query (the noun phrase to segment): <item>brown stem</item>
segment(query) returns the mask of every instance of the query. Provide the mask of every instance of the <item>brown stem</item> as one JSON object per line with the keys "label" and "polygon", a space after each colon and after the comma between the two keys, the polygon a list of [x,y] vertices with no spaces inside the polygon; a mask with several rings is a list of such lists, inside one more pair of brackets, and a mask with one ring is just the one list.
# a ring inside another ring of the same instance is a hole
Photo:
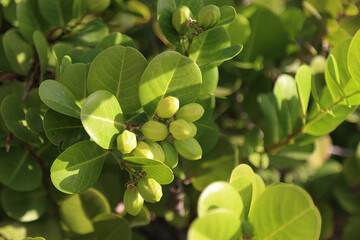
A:
{"label": "brown stem", "polygon": [[13,135],[12,132],[8,132],[8,136],[7,137],[5,147],[6,145],[6,151],[9,152],[10,150],[11,143]]}
{"label": "brown stem", "polygon": [[23,77],[20,75],[15,73],[9,72],[4,72],[0,74],[0,82],[1,82],[11,79],[15,79],[13,78],[17,79]]}

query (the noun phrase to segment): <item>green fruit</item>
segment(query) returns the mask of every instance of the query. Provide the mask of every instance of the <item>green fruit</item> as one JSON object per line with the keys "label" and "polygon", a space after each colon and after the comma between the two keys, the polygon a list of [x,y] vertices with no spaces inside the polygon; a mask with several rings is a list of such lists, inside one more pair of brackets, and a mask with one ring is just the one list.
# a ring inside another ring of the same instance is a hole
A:
{"label": "green fruit", "polygon": [[162,148],[158,143],[152,141],[148,141],[146,142],[150,147],[154,157],[153,159],[163,162],[165,161],[165,154]]}
{"label": "green fruit", "polygon": [[143,134],[146,138],[151,140],[154,141],[162,141],[167,137],[169,133],[166,125],[162,123],[155,121],[148,121],[142,126],[141,130]]}
{"label": "green fruit", "polygon": [[162,188],[160,184],[155,180],[153,178],[143,177],[138,181],[137,186],[138,190],[144,200],[148,202],[153,203],[160,201],[161,198],[163,194],[162,193]]}
{"label": "green fruit", "polygon": [[135,190],[126,190],[124,194],[123,203],[124,201],[125,210],[131,215],[136,216],[141,210],[142,209],[144,200],[138,191],[139,190],[133,189]]}
{"label": "green fruit", "polygon": [[171,168],[175,168],[177,166],[178,162],[178,154],[176,150],[173,146],[172,144],[167,141],[164,141],[160,143],[160,144],[163,150],[165,155],[165,159],[164,163]]}
{"label": "green fruit", "polygon": [[132,155],[135,157],[139,157],[151,159],[154,159],[154,155],[152,151],[152,149],[148,144],[143,141],[139,141],[137,144],[137,147],[132,151]]}
{"label": "green fruit", "polygon": [[188,18],[192,17],[191,16],[191,12],[190,9],[186,6],[182,6],[178,8],[177,8],[173,14],[172,19],[172,24],[176,31],[180,34],[185,34],[188,30],[188,25],[187,27],[188,22]]}
{"label": "green fruit", "polygon": [[89,12],[94,13],[101,12],[108,8],[111,2],[111,0],[87,0],[87,8]]}
{"label": "green fruit", "polygon": [[214,26],[220,19],[220,15],[221,15],[219,7],[218,7],[215,5],[207,5],[200,10],[198,14],[198,25],[206,29]]}
{"label": "green fruit", "polygon": [[128,154],[129,153],[134,149],[135,149],[137,145],[137,141],[136,136],[134,133],[127,130],[124,130],[117,138],[117,147],[120,152],[124,154]]}
{"label": "green fruit", "polygon": [[190,137],[192,133],[192,128],[187,121],[186,121],[182,119],[178,119],[170,123],[169,130],[175,139],[182,140],[186,139]]}
{"label": "green fruit", "polygon": [[157,106],[156,112],[159,117],[162,118],[169,118],[171,117],[178,111],[179,107],[179,101],[177,98],[169,96],[160,100]]}
{"label": "green fruit", "polygon": [[187,104],[181,107],[176,114],[177,119],[183,119],[189,122],[193,122],[196,121],[201,118],[204,113],[204,109],[203,108],[200,104],[196,103],[189,103],[191,104]]}
{"label": "green fruit", "polygon": [[201,159],[202,155],[202,149],[200,145],[195,138],[189,138],[185,140],[174,140],[174,142],[175,148],[180,155],[185,158],[189,160],[196,160]]}
{"label": "green fruit", "polygon": [[190,122],[189,124],[191,128],[191,132],[190,136],[191,138],[195,137],[197,132],[197,128],[195,124]]}

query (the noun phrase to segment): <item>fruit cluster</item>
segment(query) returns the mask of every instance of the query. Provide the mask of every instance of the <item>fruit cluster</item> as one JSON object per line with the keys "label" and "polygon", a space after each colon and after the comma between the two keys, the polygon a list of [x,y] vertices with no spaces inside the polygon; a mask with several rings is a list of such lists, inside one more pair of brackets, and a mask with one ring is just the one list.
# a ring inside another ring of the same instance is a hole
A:
{"label": "fruit cluster", "polygon": [[197,21],[192,19],[192,14],[190,9],[186,6],[181,6],[175,10],[172,16],[172,24],[175,29],[178,33],[182,35],[186,34],[190,27],[197,23],[198,27],[204,30],[214,27],[218,23],[220,19],[221,13],[219,7],[211,4],[204,7],[200,10],[197,17]]}
{"label": "fruit cluster", "polygon": [[[169,96],[159,101],[156,111],[156,117],[143,124],[138,135],[131,131],[125,129],[117,138],[117,148],[124,155],[142,158],[153,159],[162,162],[172,168],[176,167],[178,160],[178,154],[189,160],[199,160],[202,156],[202,148],[195,138],[197,132],[197,128],[194,122],[201,118],[204,113],[204,109],[200,104],[194,103],[187,104],[181,107],[178,99],[174,97]],[[137,215],[142,208],[144,200],[152,203],[160,201],[162,194],[162,189],[160,184],[154,179],[147,177],[145,172],[145,174],[127,184],[127,189],[124,196],[124,202],[125,208],[130,215]]]}

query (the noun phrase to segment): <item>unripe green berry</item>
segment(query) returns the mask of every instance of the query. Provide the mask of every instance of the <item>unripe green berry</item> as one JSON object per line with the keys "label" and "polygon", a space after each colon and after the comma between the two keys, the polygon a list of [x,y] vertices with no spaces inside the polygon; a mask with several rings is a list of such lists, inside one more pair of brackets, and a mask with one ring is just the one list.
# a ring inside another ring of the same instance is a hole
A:
{"label": "unripe green berry", "polygon": [[142,126],[141,130],[143,134],[146,138],[151,140],[154,141],[162,141],[167,137],[169,133],[166,125],[162,123],[156,121],[152,121],[152,120],[147,122]]}
{"label": "unripe green berry", "polygon": [[127,130],[124,130],[117,138],[117,147],[120,152],[124,154],[128,154],[129,153],[134,149],[136,148],[137,144],[136,136],[134,133]]}
{"label": "unripe green berry", "polygon": [[138,191],[139,190],[133,189],[135,190],[126,190],[124,194],[123,203],[124,201],[125,210],[131,215],[136,216],[141,210],[142,209],[144,200]]}
{"label": "unripe green berry", "polygon": [[162,148],[158,143],[152,141],[148,141],[146,142],[150,147],[154,157],[153,159],[163,162],[165,161],[165,154]]}
{"label": "unripe green berry", "polygon": [[178,111],[179,107],[179,101],[178,99],[174,97],[169,96],[160,100],[157,106],[156,112],[159,117],[162,118],[169,118],[171,117]]}
{"label": "unripe green berry", "polygon": [[215,5],[207,5],[200,10],[198,14],[198,25],[206,29],[214,26],[220,19],[220,8]]}
{"label": "unripe green berry", "polygon": [[180,34],[185,34],[188,30],[188,25],[187,27],[188,20],[191,16],[191,12],[189,8],[186,6],[182,6],[178,8],[177,8],[173,14],[172,19],[172,24],[176,31]]}
{"label": "unripe green berry", "polygon": [[163,194],[162,193],[162,188],[160,184],[155,180],[152,178],[147,177],[143,177],[141,178],[140,178],[137,184],[137,187],[139,192],[145,201],[152,203],[159,202]]}
{"label": "unripe green berry", "polygon": [[191,138],[195,137],[197,132],[197,128],[195,124],[191,122],[189,122],[189,124],[191,128],[191,132],[190,136]]}
{"label": "unripe green berry", "polygon": [[154,155],[152,151],[152,149],[148,144],[143,141],[139,141],[137,144],[137,147],[132,151],[132,155],[135,157],[139,157],[143,158],[154,159]]}
{"label": "unripe green berry", "polygon": [[94,13],[101,12],[108,8],[111,3],[111,0],[87,0],[87,8],[89,12]]}
{"label": "unripe green berry", "polygon": [[167,141],[164,141],[160,143],[160,144],[163,150],[165,155],[165,159],[164,163],[171,168],[175,168],[177,166],[178,162],[178,154],[176,150],[173,146],[172,144]]}
{"label": "unripe green berry", "polygon": [[182,140],[174,140],[174,144],[175,148],[180,155],[185,158],[189,160],[196,160],[201,159],[202,155],[202,149],[200,145],[195,138],[189,138],[188,139]]}
{"label": "unripe green berry", "polygon": [[183,119],[189,122],[193,122],[196,121],[202,117],[204,113],[204,109],[200,104],[196,103],[189,103],[191,104],[187,104],[181,107],[176,114],[177,119]]}
{"label": "unripe green berry", "polygon": [[172,134],[175,139],[182,140],[189,138],[192,133],[192,128],[187,121],[186,121],[182,119],[178,119],[176,120],[171,122],[169,128],[170,133]]}

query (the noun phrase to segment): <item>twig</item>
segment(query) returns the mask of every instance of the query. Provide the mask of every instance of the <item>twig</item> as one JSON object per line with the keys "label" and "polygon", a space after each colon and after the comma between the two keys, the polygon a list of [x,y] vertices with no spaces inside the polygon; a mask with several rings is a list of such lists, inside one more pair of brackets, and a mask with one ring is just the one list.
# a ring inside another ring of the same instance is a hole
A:
{"label": "twig", "polygon": [[15,73],[9,72],[3,72],[5,73],[1,73],[0,76],[0,82],[1,82],[11,79],[15,78],[16,79],[22,77],[21,75]]}
{"label": "twig", "polygon": [[10,150],[11,143],[13,135],[12,132],[9,132],[7,137],[5,147],[6,145],[6,151],[9,152]]}

